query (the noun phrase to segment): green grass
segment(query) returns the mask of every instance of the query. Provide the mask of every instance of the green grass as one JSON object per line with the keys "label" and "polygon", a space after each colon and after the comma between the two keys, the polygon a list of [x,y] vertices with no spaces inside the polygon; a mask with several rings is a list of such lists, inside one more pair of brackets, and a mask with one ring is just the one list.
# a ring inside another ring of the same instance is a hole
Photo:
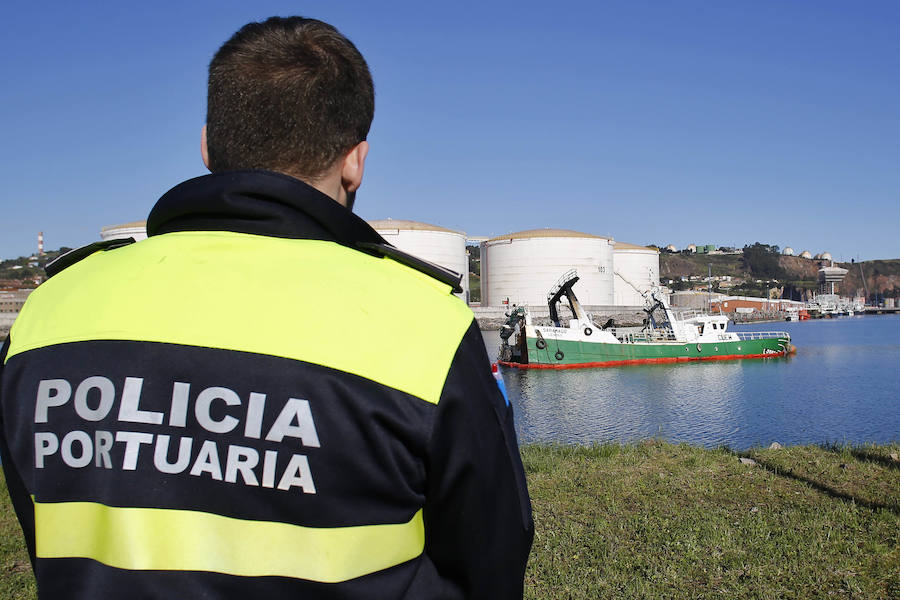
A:
{"label": "green grass", "polygon": [[742,455],[756,460],[755,466],[741,463],[738,456],[726,450],[709,450],[651,442],[637,446],[563,447],[525,447],[523,453],[535,512],[536,538],[527,574],[526,598],[900,598],[900,463],[890,458],[900,447],[833,448],[799,447],[776,450],[755,450]]}
{"label": "green grass", "polygon": [[9,498],[6,486],[5,478],[0,478],[0,597],[4,600],[32,600],[37,598],[36,589],[27,552],[18,522],[13,511]]}
{"label": "green grass", "polygon": [[[851,447],[837,446],[808,446],[734,453],[726,449],[710,450],[651,441],[636,445],[570,446],[528,446],[522,449],[534,508],[536,536],[526,576],[526,598],[554,599],[641,598],[845,598],[900,599],[900,460],[900,445]],[[6,495],[2,489],[0,548],[0,599],[36,598],[21,536]],[[740,457],[753,459],[755,464],[742,464]]]}
{"label": "green grass", "polygon": [[480,276],[473,273],[469,273],[469,282],[470,302],[481,302],[481,287]]}

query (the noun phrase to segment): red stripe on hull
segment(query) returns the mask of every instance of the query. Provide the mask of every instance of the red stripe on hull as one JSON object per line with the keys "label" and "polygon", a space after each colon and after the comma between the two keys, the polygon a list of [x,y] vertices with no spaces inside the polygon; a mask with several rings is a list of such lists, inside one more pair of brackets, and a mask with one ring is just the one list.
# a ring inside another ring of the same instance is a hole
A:
{"label": "red stripe on hull", "polygon": [[533,363],[527,364],[498,361],[503,366],[526,369],[562,369],[585,368],[597,368],[629,365],[670,363],[704,361],[731,360],[743,359],[785,357],[786,352],[776,352],[774,353],[746,354],[739,354],[699,357],[668,357],[597,362],[562,364],[547,364]]}

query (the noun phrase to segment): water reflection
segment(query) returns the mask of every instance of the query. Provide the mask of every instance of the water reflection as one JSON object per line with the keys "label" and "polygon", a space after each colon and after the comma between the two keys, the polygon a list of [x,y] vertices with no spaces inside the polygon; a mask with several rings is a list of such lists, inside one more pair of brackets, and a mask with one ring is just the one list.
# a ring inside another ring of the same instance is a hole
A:
{"label": "water reflection", "polygon": [[523,441],[534,442],[562,441],[584,443],[599,441],[625,442],[656,436],[672,439],[689,439],[709,445],[725,444],[738,429],[742,411],[742,367],[739,363],[640,366],[604,369],[549,371],[504,370],[504,375],[518,411],[517,422]]}
{"label": "water reflection", "polygon": [[[566,443],[631,442],[652,437],[707,446],[727,445],[738,448],[772,443],[885,442],[900,439],[900,407],[895,390],[900,380],[895,371],[900,357],[900,317],[866,317],[855,319],[749,326],[753,329],[788,329],[799,349],[796,357],[666,365],[650,365],[562,371],[502,369],[515,414],[520,442],[562,442]],[[496,332],[485,332],[485,343],[490,356],[495,356],[499,337]]]}

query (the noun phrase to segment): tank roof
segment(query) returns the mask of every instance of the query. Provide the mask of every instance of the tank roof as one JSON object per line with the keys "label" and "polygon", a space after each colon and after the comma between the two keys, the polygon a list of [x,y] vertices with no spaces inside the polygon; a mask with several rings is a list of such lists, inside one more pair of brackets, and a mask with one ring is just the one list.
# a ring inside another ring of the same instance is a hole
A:
{"label": "tank roof", "polygon": [[614,249],[617,250],[645,250],[654,252],[659,253],[659,249],[654,247],[650,247],[621,242],[616,241],[614,244]]}
{"label": "tank roof", "polygon": [[432,231],[446,232],[465,235],[464,232],[454,230],[431,224],[409,220],[395,219],[368,220],[368,223],[373,229],[380,230],[394,229],[401,230]]}
{"label": "tank roof", "polygon": [[103,226],[100,231],[107,231],[117,229],[131,228],[140,227],[146,227],[146,223],[145,219],[140,221],[135,221],[127,223],[114,225]]}
{"label": "tank roof", "polygon": [[487,240],[488,242],[506,240],[521,239],[544,238],[582,238],[603,239],[610,240],[611,238],[565,229],[542,228],[544,229],[537,229],[525,230],[513,233],[497,236]]}

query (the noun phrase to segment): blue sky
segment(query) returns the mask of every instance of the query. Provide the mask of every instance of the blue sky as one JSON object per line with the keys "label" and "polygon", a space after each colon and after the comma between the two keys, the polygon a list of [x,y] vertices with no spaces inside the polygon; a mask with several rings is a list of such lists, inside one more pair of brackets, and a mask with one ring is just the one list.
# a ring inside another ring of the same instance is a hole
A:
{"label": "blue sky", "polygon": [[206,67],[217,47],[244,23],[274,15],[302,14],[332,22],[357,45],[369,61],[376,83],[376,116],[369,140],[372,148],[356,210],[362,217],[420,220],[485,236],[544,226],[576,229],[634,243],[745,245],[757,241],[863,260],[900,257],[896,233],[900,208],[900,3],[884,1],[858,3],[819,1],[631,2],[478,3],[270,2],[44,3],[6,2],[0,26],[0,119],[3,141],[0,145],[0,258],[33,253],[41,229],[48,248],[82,245],[98,239],[100,226],[143,219],[160,195],[180,181],[206,172],[199,157],[199,133],[204,121]]}

